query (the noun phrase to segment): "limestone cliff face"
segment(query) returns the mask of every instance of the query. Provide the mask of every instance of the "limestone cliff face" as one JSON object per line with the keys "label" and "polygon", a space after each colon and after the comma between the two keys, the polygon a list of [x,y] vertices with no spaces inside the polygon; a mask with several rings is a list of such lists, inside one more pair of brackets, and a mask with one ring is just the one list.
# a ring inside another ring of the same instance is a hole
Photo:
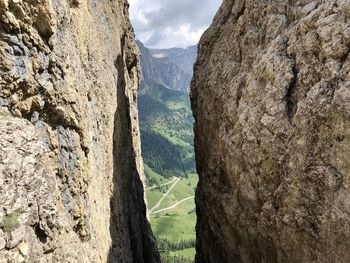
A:
{"label": "limestone cliff face", "polygon": [[192,70],[196,55],[196,47],[191,47],[184,49],[180,48],[164,49],[150,49],[144,46],[142,42],[136,41],[141,53],[142,81],[141,86],[141,92],[147,92],[147,89],[154,85],[155,82],[173,90],[177,90],[188,94],[193,73]]}
{"label": "limestone cliff face", "polygon": [[0,262],[158,262],[158,256],[146,216],[146,207],[144,202],[143,179],[136,102],[136,91],[139,80],[139,58],[128,16],[128,5],[126,0],[98,1],[66,0],[61,1],[43,0],[0,0],[0,230]]}
{"label": "limestone cliff face", "polygon": [[201,39],[199,46],[199,55],[192,84],[192,102],[196,122],[195,127],[197,163],[200,180],[196,197],[198,219],[197,262],[346,262],[350,259],[350,191],[350,58],[350,6],[348,0],[301,0],[297,1],[225,0],[210,28]]}

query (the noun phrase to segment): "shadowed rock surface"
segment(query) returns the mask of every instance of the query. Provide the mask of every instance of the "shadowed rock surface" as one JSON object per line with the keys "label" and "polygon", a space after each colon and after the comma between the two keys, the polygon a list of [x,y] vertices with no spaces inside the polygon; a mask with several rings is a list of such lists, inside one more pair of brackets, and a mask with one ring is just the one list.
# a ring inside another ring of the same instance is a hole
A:
{"label": "shadowed rock surface", "polygon": [[225,0],[214,21],[201,40],[199,46],[199,55],[192,84],[192,105],[196,121],[195,128],[195,143],[197,158],[197,167],[200,179],[196,195],[198,220],[197,229],[197,262],[305,262],[348,262],[350,246],[350,204],[349,190],[350,163],[349,159],[350,147],[350,23],[350,6],[348,0],[289,1]]}
{"label": "shadowed rock surface", "polygon": [[139,79],[139,57],[134,40],[134,35],[128,19],[128,4],[125,0],[100,1],[0,0],[0,262],[159,262],[158,252],[146,216],[143,186],[143,169],[141,160],[136,98]]}

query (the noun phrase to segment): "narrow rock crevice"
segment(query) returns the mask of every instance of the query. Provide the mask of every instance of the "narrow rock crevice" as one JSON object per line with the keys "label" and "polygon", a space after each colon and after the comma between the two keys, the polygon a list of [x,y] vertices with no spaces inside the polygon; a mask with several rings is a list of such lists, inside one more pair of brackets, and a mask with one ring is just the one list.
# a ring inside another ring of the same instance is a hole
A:
{"label": "narrow rock crevice", "polygon": [[292,70],[293,76],[288,88],[287,93],[285,99],[286,99],[287,107],[287,113],[289,121],[293,121],[292,120],[297,110],[297,105],[298,101],[296,95],[297,86],[298,78],[298,71],[296,67],[296,60],[294,56],[292,64],[293,62]]}

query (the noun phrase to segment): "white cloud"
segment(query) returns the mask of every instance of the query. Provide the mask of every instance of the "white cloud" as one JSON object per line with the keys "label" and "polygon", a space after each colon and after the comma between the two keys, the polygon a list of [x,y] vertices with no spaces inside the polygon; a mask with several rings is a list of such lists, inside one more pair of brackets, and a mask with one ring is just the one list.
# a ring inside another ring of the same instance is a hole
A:
{"label": "white cloud", "polygon": [[206,28],[208,27],[222,0],[140,0],[129,0],[130,4],[130,10],[131,20],[135,29],[137,37],[149,47],[156,48],[185,47],[191,45],[197,44],[200,37]]}

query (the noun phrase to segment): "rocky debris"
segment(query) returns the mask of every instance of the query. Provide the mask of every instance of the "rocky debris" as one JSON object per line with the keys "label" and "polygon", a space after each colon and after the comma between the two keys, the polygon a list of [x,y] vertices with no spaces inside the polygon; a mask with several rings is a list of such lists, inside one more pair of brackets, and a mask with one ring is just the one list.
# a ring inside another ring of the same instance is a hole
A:
{"label": "rocky debris", "polygon": [[[100,1],[60,1],[0,0],[0,229],[0,245],[6,240],[6,248],[0,250],[0,259],[6,262],[22,262],[29,258],[31,262],[156,262],[159,258],[146,216],[136,101],[136,92],[139,80],[139,60],[133,32],[128,19],[128,3],[124,0]],[[9,224],[1,225],[6,218]]]}
{"label": "rocky debris", "polygon": [[196,121],[195,127],[197,167],[200,179],[196,195],[198,221],[197,228],[197,262],[325,262],[348,262],[350,245],[349,188],[350,163],[349,159],[350,145],[350,23],[350,6],[348,0],[303,0],[295,1],[225,0],[210,28],[203,36],[199,45],[199,55],[192,84],[192,105]]}

